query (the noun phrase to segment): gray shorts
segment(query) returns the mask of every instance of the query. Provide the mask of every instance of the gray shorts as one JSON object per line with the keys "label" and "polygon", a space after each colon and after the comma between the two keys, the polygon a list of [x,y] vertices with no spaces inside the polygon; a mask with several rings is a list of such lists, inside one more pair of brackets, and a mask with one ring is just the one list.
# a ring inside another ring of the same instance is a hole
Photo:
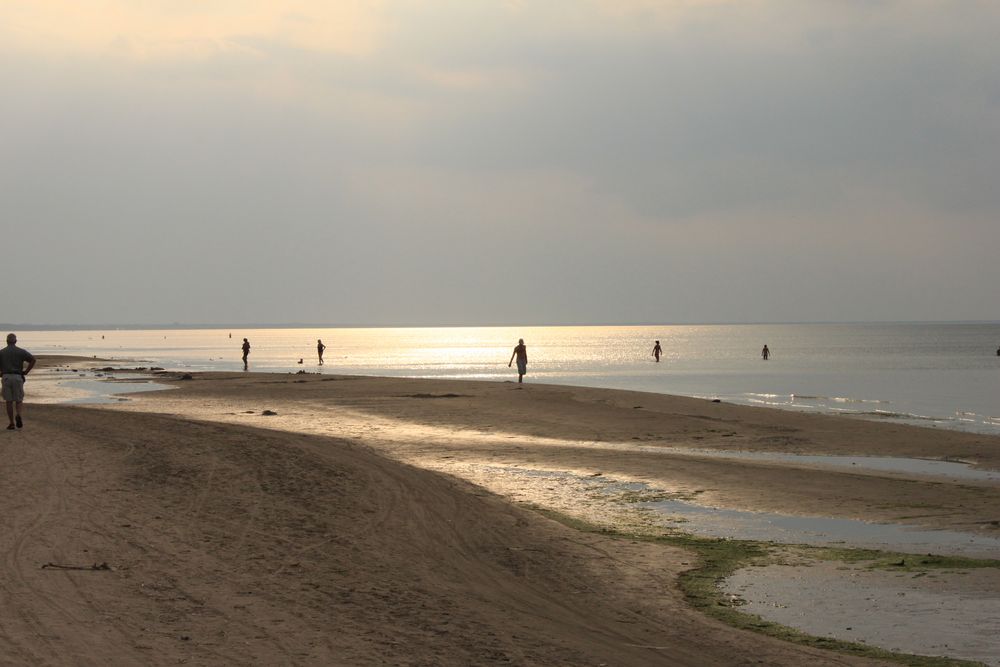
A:
{"label": "gray shorts", "polygon": [[23,376],[14,374],[7,374],[2,376],[2,397],[4,401],[21,402],[24,400],[24,380]]}
{"label": "gray shorts", "polygon": [[519,359],[516,362],[518,373],[522,375],[526,374],[526,368],[527,362]]}

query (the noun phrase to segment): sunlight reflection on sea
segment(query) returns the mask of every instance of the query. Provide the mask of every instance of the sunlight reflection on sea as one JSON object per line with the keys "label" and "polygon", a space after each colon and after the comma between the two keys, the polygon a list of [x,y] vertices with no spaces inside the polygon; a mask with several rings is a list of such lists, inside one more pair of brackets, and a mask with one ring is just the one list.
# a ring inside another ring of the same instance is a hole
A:
{"label": "sunlight reflection on sea", "polygon": [[[307,370],[311,372],[509,381],[516,374],[506,366],[518,338],[525,338],[529,356],[528,381],[647,391],[721,399],[751,405],[862,416],[953,429],[1000,434],[1000,358],[994,352],[1000,340],[1000,324],[953,324],[838,324],[527,327],[187,329],[42,331],[18,332],[24,345],[36,353],[80,355],[132,360],[185,370],[242,370],[240,347],[244,336],[251,341],[250,370],[280,372]],[[665,354],[659,364],[650,356],[654,341],[659,339]],[[325,366],[317,365],[316,339],[326,343]],[[773,354],[764,362],[758,352],[766,342]]]}

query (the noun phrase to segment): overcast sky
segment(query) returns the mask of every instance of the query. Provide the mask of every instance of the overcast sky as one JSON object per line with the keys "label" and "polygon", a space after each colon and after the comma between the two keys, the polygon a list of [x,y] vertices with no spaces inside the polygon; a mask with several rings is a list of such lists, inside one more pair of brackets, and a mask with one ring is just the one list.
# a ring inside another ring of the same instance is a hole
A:
{"label": "overcast sky", "polygon": [[293,1],[132,0],[0,2],[0,239],[4,292],[0,321],[26,323],[140,323],[523,324],[1000,319],[1000,3],[992,1],[856,0],[508,0]]}

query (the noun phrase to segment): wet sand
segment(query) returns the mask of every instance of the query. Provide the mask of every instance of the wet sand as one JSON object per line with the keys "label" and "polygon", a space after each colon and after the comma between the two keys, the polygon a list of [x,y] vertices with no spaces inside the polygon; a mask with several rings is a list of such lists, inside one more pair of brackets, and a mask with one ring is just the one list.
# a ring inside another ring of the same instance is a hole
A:
{"label": "wet sand", "polygon": [[[315,375],[200,374],[195,381],[173,383],[183,391],[138,397],[116,409],[162,412],[206,420],[295,432],[329,435],[357,440],[397,459],[469,478],[485,465],[600,475],[645,483],[711,506],[804,516],[825,516],[965,532],[1000,539],[1000,486],[995,481],[927,476],[916,472],[834,468],[810,461],[746,460],[697,454],[693,447],[707,450],[922,458],[969,462],[977,470],[1000,471],[1000,437],[718,403],[697,399],[636,392],[506,383]],[[278,413],[262,418],[263,409]]]}
{"label": "wet sand", "polygon": [[[528,385],[329,376],[213,373],[173,382],[177,390],[134,396],[127,402],[82,407],[28,405],[26,428],[4,441],[7,465],[0,470],[5,517],[0,646],[16,661],[65,665],[96,662],[310,664],[873,664],[866,660],[791,644],[723,625],[689,608],[677,585],[678,574],[694,565],[692,553],[675,547],[575,531],[519,505],[539,504],[621,528],[656,531],[645,514],[578,490],[582,478],[644,483],[721,505],[896,521],[996,536],[1000,491],[992,484],[834,471],[785,462],[737,461],[668,453],[671,446],[780,452],[952,457],[998,469],[998,439],[636,393]],[[77,567],[106,563],[111,570],[41,569],[47,563]],[[565,486],[544,474],[565,473]]]}

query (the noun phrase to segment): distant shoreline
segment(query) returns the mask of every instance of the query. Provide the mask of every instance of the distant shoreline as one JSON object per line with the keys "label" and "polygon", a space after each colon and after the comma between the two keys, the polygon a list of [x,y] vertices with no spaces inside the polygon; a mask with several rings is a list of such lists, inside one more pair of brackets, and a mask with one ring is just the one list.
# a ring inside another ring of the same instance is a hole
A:
{"label": "distant shoreline", "polygon": [[1000,325],[1000,320],[900,320],[874,321],[801,321],[747,322],[728,321],[706,322],[679,322],[665,323],[661,322],[593,323],[530,323],[418,324],[409,323],[379,324],[352,323],[342,324],[318,323],[242,323],[196,324],[175,323],[171,324],[65,324],[0,323],[0,329],[18,331],[95,331],[118,330],[134,331],[244,329],[380,329],[407,328],[422,329],[449,328],[463,329],[472,328],[564,327],[626,327],[727,326],[844,325],[860,326],[913,325]]}

